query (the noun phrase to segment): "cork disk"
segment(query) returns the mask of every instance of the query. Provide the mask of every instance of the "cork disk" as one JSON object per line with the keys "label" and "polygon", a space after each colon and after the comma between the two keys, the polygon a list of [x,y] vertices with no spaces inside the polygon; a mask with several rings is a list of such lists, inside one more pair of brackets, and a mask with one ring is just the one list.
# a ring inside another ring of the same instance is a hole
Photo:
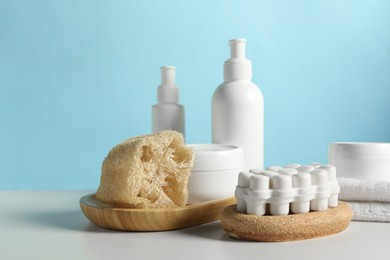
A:
{"label": "cork disk", "polygon": [[226,233],[230,236],[238,239],[255,241],[274,242],[301,240],[326,236],[341,232],[347,228],[352,218],[353,214],[352,209],[345,203],[340,201],[338,207],[329,209],[325,211],[315,212],[311,212],[303,214],[291,214],[284,216],[259,216],[246,214],[237,212],[236,205],[229,206],[224,209],[221,216],[221,223]]}

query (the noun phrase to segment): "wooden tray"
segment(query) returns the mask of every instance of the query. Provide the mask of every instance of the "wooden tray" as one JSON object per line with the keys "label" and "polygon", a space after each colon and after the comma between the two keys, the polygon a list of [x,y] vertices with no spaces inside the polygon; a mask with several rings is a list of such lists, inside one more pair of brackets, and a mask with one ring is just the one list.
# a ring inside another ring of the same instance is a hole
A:
{"label": "wooden tray", "polygon": [[325,211],[313,212],[302,214],[291,214],[284,216],[262,216],[250,215],[237,212],[236,205],[229,206],[221,213],[221,223],[226,233],[232,237],[244,240],[271,242],[277,242],[299,240],[307,239],[325,236],[341,232],[347,228],[352,218],[353,214],[352,209],[345,203],[340,201],[338,207],[329,209]]}
{"label": "wooden tray", "polygon": [[216,200],[177,208],[155,209],[142,209],[120,208],[113,207],[102,202],[95,197],[95,194],[88,194],[80,199],[80,206],[84,214],[90,221],[98,226],[109,229],[128,231],[159,231],[180,229],[202,224],[218,220],[223,209],[228,206],[237,203],[234,197],[221,200]]}

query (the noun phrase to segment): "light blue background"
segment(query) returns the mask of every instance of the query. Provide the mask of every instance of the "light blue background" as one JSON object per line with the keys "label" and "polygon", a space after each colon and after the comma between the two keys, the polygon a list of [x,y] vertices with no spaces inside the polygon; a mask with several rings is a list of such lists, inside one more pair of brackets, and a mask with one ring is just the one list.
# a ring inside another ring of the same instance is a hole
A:
{"label": "light blue background", "polygon": [[177,81],[181,91],[181,103],[186,106],[188,143],[210,143],[210,104],[213,91],[222,81],[222,66],[229,53],[227,42],[230,38],[241,37],[248,39],[247,56],[252,60],[254,71],[254,82],[260,86],[265,99],[265,164],[270,165],[297,162],[327,161],[327,146],[334,141],[390,141],[390,1],[259,1],[255,0],[225,1],[152,1],[40,0],[28,1],[0,0],[0,189],[96,189],[99,182],[101,162],[111,147],[127,137],[149,133],[151,128],[150,115],[160,77],[159,66],[164,65],[177,65]]}

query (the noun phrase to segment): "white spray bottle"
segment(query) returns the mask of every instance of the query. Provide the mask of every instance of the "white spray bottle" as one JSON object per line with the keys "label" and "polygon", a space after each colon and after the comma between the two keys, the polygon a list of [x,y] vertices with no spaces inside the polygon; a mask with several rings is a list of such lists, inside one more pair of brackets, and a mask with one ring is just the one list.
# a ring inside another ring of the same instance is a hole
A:
{"label": "white spray bottle", "polygon": [[231,57],[224,64],[224,83],[219,86],[214,92],[212,100],[212,142],[220,144],[229,144],[238,146],[243,149],[245,158],[245,167],[247,170],[252,169],[262,169],[264,161],[263,149],[264,143],[264,105],[263,96],[259,88],[251,81],[252,77],[252,68],[251,61],[245,57],[245,49],[246,39],[234,39],[229,42],[231,50]]}
{"label": "white spray bottle", "polygon": [[172,66],[162,66],[161,69],[161,83],[158,88],[157,97],[158,103],[152,106],[152,132],[155,133],[164,130],[174,130],[179,132],[185,135],[185,114],[184,105],[178,104],[179,98],[179,90],[175,83],[175,72],[176,68]]}

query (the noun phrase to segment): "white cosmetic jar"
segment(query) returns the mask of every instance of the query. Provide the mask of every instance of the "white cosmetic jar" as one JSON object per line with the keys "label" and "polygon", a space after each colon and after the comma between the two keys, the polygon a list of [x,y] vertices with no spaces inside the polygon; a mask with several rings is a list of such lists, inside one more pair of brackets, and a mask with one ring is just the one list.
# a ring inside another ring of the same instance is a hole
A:
{"label": "white cosmetic jar", "polygon": [[236,146],[219,144],[192,144],[194,145],[189,145],[193,150],[195,158],[191,174],[189,178],[188,188],[189,198],[189,203],[193,204],[213,200],[229,198],[234,196],[236,186],[239,172],[244,170],[245,161],[242,148]]}
{"label": "white cosmetic jar", "polygon": [[390,143],[351,142],[341,142],[339,143],[330,143],[329,149],[328,160],[330,164],[335,166],[337,170],[337,176],[340,177],[379,181],[390,181]]}

